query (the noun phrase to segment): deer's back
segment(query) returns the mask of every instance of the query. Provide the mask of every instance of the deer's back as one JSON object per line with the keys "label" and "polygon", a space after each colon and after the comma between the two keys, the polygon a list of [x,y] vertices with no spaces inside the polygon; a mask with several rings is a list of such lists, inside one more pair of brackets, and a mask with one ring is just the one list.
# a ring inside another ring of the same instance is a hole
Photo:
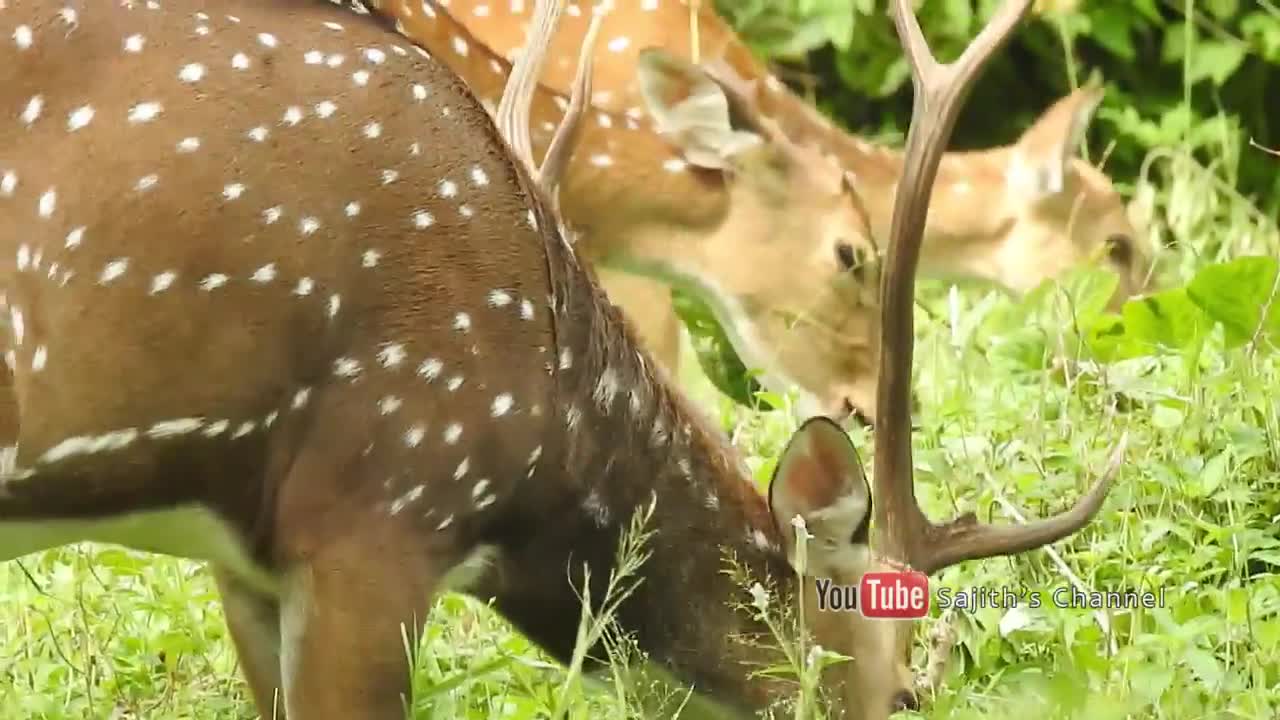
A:
{"label": "deer's back", "polygon": [[[10,0],[0,12],[0,270],[11,328],[6,340],[21,418],[17,465],[37,468],[36,477],[9,483],[0,497],[0,516],[77,516],[198,500],[217,506],[260,503],[263,515],[289,515],[288,505],[410,515],[429,529],[481,515],[504,496],[506,466],[523,467],[538,444],[550,398],[555,338],[548,312],[550,223],[479,107],[454,76],[370,19],[319,2],[235,2],[95,3],[73,15],[40,0]],[[283,469],[308,445],[332,449],[307,487],[259,489],[252,480]],[[133,472],[117,483],[39,470],[118,456]]]}

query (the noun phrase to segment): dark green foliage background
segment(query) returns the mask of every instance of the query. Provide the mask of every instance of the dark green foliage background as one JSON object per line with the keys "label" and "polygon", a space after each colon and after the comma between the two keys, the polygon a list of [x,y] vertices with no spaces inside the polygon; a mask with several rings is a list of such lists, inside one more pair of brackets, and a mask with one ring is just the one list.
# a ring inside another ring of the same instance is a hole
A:
{"label": "dark green foliage background", "polygon": [[[1012,142],[1045,107],[1096,73],[1105,84],[1108,95],[1089,133],[1093,159],[1113,145],[1105,166],[1122,187],[1136,177],[1146,154],[1156,147],[1189,143],[1202,163],[1219,162],[1221,133],[1238,133],[1265,146],[1280,146],[1280,3],[1275,0],[1040,0],[1027,21],[985,73],[957,127],[952,148],[974,148]],[[777,61],[784,79],[808,92],[826,112],[852,130],[899,144],[909,120],[911,92],[907,68],[883,0],[718,0],[718,7],[762,57]],[[1001,0],[926,0],[917,3],[917,15],[935,53],[944,60],[954,59]],[[1256,151],[1240,153],[1237,166],[1224,169],[1242,193],[1273,217],[1280,209],[1280,165],[1275,157]]]}

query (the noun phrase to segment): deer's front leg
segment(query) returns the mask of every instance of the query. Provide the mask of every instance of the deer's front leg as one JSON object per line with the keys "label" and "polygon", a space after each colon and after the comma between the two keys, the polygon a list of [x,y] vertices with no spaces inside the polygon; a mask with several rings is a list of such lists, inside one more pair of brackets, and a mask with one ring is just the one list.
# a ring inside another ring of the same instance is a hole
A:
{"label": "deer's front leg", "polygon": [[221,597],[228,628],[236,650],[239,662],[260,715],[265,720],[282,720],[286,717],[280,661],[280,635],[279,606],[275,598],[256,592],[223,569],[214,567],[212,572]]}
{"label": "deer's front leg", "polygon": [[280,600],[281,662],[288,720],[403,720],[411,699],[412,652],[429,608],[430,597],[438,575],[424,559],[423,541],[385,521],[382,527],[360,528],[319,548],[307,561],[288,570]]}

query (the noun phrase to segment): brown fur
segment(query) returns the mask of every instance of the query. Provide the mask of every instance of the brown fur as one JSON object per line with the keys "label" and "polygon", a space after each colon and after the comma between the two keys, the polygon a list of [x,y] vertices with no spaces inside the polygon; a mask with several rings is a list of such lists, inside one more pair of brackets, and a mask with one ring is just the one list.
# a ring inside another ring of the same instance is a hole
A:
{"label": "brown fur", "polygon": [[[494,560],[471,587],[562,660],[572,648],[581,562],[590,563],[596,583],[607,579],[618,534],[634,511],[657,499],[655,535],[641,588],[619,613],[649,655],[728,709],[761,708],[791,686],[749,675],[780,656],[739,642],[762,637],[764,626],[729,607],[744,592],[720,572],[726,551],[778,591],[781,604],[800,591],[782,547],[782,526],[721,433],[705,422],[639,346],[586,267],[572,254],[543,198],[458,78],[345,10],[300,0],[107,4],[67,17],[39,0],[11,0],[0,12],[0,107],[22,109],[38,94],[43,103],[28,123],[9,111],[0,122],[0,175],[13,172],[18,184],[0,199],[0,285],[11,320],[4,347],[14,375],[16,463],[0,476],[0,559],[86,539],[211,561],[255,700],[264,716],[283,706],[295,720],[398,719],[409,690],[401,633],[415,636],[441,583],[478,549],[490,548]],[[904,660],[858,650],[879,647],[868,623],[845,615],[815,625],[823,645],[859,657],[827,682],[847,717],[883,719],[906,688],[902,683],[868,682]],[[796,454],[836,443],[839,462],[801,463],[801,485],[826,482],[866,495],[847,436],[822,428],[797,435]],[[230,533],[222,545],[201,526],[166,535],[150,512],[205,510]],[[855,582],[867,563],[829,565],[840,582]],[[851,536],[844,527],[822,540],[843,553]],[[303,61],[311,51],[345,59],[336,67]],[[146,122],[129,122],[145,101],[162,105]],[[270,130],[261,143],[245,134],[260,125]],[[137,54],[126,49],[135,34],[146,40]],[[692,609],[699,622],[671,622]]]}

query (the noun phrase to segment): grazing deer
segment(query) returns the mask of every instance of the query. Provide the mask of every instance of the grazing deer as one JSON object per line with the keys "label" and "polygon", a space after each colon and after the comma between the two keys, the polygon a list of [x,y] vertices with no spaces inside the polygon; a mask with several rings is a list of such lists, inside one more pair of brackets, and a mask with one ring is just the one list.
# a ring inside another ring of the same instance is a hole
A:
{"label": "grazing deer", "polygon": [[[671,131],[667,137],[643,128],[649,120],[593,108],[584,119],[578,150],[570,160],[561,197],[565,220],[578,232],[580,253],[608,273],[605,278],[615,304],[637,293],[663,312],[641,314],[641,337],[664,349],[659,358],[670,371],[677,367],[678,335],[666,290],[652,298],[643,282],[616,280],[621,272],[651,276],[690,289],[707,302],[746,365],[759,371],[762,384],[779,392],[798,391],[800,413],[842,419],[853,413],[874,420],[875,357],[877,353],[876,304],[879,259],[865,212],[844,171],[814,149],[792,143],[758,112],[729,69],[699,67],[658,49],[639,62],[650,113],[662,118]],[[510,63],[478,42],[433,1],[386,0],[373,11],[396,20],[399,31],[456,71],[490,110],[495,109],[510,70]],[[541,156],[568,104],[568,96],[539,87],[532,102],[533,153]]]}
{"label": "grazing deer", "polygon": [[[838,717],[878,720],[914,702],[905,669],[912,625],[813,610],[816,578],[854,584],[865,571],[906,563],[926,573],[969,559],[1020,552],[1069,536],[1088,522],[1104,501],[1120,454],[1090,492],[1063,514],[1017,528],[988,527],[969,517],[934,526],[913,498],[907,404],[911,372],[913,272],[932,174],[966,88],[1030,4],[1011,1],[953,69],[931,65],[905,1],[896,6],[925,93],[913,126],[888,261],[874,504],[855,449],[837,425],[822,417],[803,424],[781,454],[767,499],[756,491],[740,458],[653,363],[569,244],[552,206],[564,154],[535,172],[515,141],[518,163],[479,103],[451,71],[345,10],[304,0],[242,0],[103,3],[79,10],[34,0],[8,0],[0,11],[0,276],[9,323],[4,354],[13,371],[18,433],[0,480],[0,559],[78,541],[106,542],[213,563],[238,653],[262,715],[300,720],[386,720],[403,717],[411,686],[401,633],[416,637],[435,593],[451,587],[488,599],[519,628],[563,660],[573,647],[583,562],[603,581],[629,514],[657,502],[642,583],[617,614],[649,656],[735,717],[762,707],[794,686],[754,671],[782,657],[756,642],[767,628],[732,604],[747,594],[721,571],[725,552],[778,592],[779,603],[804,602],[815,641],[854,659],[826,670],[822,685]],[[805,578],[796,579],[790,524],[798,514],[813,534]],[[519,117],[524,89],[499,105],[498,120]],[[572,115],[553,144],[567,154],[574,132]]]}
{"label": "grazing deer", "polygon": [[[922,247],[921,271],[930,276],[985,279],[1020,294],[1073,266],[1099,259],[1120,277],[1111,307],[1146,289],[1152,258],[1107,176],[1074,154],[1103,95],[1099,88],[1079,89],[1055,103],[1015,144],[983,151],[950,153],[943,157]],[[850,174],[867,211],[873,239],[887,237],[895,193],[905,162],[901,152],[877,146],[836,127],[767,71],[708,1],[701,4],[694,37],[688,3],[671,0],[620,2],[604,16],[601,41],[594,58],[593,104],[601,124],[649,130],[646,113],[665,121],[663,108],[654,108],[645,90],[655,72],[641,60],[649,48],[657,47],[685,59],[695,46],[701,63],[726,65],[741,78],[740,93],[755,113],[776,123],[782,138],[833,155]],[[379,11],[398,19],[402,31],[459,71],[466,81],[484,90],[498,81],[475,59],[480,47],[511,58],[525,42],[525,21],[532,4],[523,1],[453,0],[447,3],[374,0]],[[648,181],[654,160],[611,132],[584,137],[583,154],[604,153],[615,160],[609,180],[623,187],[633,204],[665,187]],[[590,13],[586,3],[571,2],[551,47],[541,82],[552,92],[566,93]],[[609,291],[651,337],[662,337],[664,346],[676,348],[669,300],[664,289],[634,284]],[[780,291],[802,299],[815,291],[830,268],[801,268],[802,278],[759,256],[754,244],[729,237],[736,258],[716,265],[712,272],[727,275],[744,266],[752,272],[787,273],[778,281]],[[809,238],[792,237],[798,259],[822,253],[803,249]],[[601,182],[601,173],[583,162],[574,168]],[[793,333],[802,345],[811,333],[800,327]],[[800,216],[813,211],[798,203],[788,209]],[[623,252],[611,246],[594,254],[606,256]],[[620,174],[628,170],[644,179],[638,183]],[[468,36],[451,27],[454,21],[465,26]],[[620,113],[629,125],[616,122]]]}

